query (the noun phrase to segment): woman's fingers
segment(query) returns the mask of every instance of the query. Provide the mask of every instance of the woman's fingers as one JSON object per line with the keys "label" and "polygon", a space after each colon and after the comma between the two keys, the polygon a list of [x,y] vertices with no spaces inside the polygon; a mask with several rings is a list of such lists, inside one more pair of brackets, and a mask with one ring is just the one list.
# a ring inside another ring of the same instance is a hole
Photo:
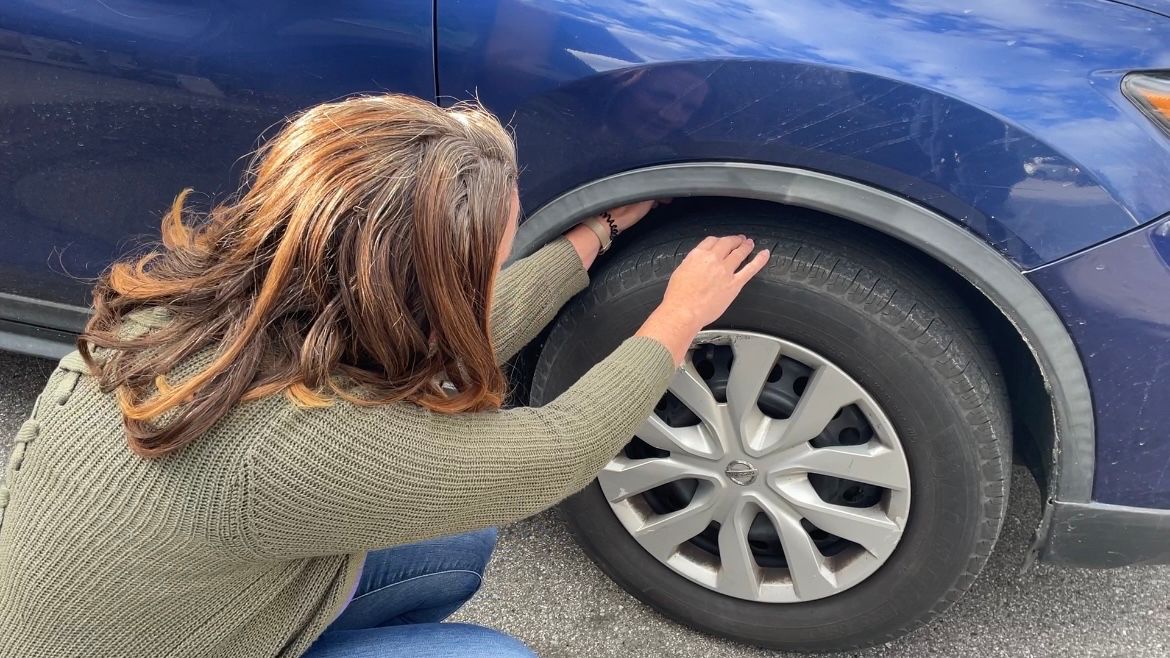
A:
{"label": "woman's fingers", "polygon": [[720,239],[715,236],[707,236],[696,246],[696,250],[702,249],[707,250],[711,249],[718,241]]}
{"label": "woman's fingers", "polygon": [[767,264],[770,257],[770,251],[766,249],[758,252],[752,260],[747,263],[735,273],[734,278],[737,284],[743,285],[761,271]]}
{"label": "woman's fingers", "polygon": [[737,235],[735,236],[729,236],[718,238],[711,248],[717,257],[721,259],[725,258],[746,239],[744,235]]}
{"label": "woman's fingers", "polygon": [[744,262],[751,253],[754,248],[754,241],[750,239],[745,239],[729,253],[727,260],[731,272],[735,272]]}

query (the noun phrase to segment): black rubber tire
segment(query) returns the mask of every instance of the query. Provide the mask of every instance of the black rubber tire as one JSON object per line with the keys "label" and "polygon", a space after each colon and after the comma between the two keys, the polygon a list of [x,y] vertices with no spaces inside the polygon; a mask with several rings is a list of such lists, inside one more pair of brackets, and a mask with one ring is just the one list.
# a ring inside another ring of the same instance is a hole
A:
{"label": "black rubber tire", "polygon": [[616,519],[596,482],[561,505],[576,540],[601,569],[628,592],[675,620],[708,633],[775,649],[806,651],[846,650],[886,642],[913,630],[943,611],[970,587],[994,547],[1005,512],[1011,456],[1009,409],[995,358],[969,312],[928,262],[892,241],[849,224],[811,212],[770,207],[731,211],[708,207],[648,233],[603,264],[589,289],[569,304],[552,327],[534,372],[531,401],[537,405],[552,399],[635,330],[660,300],[673,268],[704,235],[748,234],[773,253],[769,264],[714,327],[765,332],[803,345],[830,359],[861,383],[877,400],[897,429],[910,465],[912,500],[906,532],[891,558],[869,579],[839,594],[816,601],[787,604],[758,603],[725,596],[680,577],[643,550]]}

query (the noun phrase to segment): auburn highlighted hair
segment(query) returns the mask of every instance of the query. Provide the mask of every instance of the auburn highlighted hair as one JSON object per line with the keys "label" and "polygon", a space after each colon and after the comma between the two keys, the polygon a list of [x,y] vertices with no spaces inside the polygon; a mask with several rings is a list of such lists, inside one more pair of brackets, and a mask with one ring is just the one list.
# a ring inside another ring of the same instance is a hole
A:
{"label": "auburn highlighted hair", "polygon": [[[94,313],[77,345],[104,390],[116,392],[131,450],[148,458],[171,453],[197,438],[238,402],[281,392],[302,406],[325,406],[338,397],[363,406],[408,401],[438,412],[480,411],[500,406],[506,384],[491,347],[489,320],[491,292],[517,174],[514,144],[508,132],[488,112],[466,105],[445,109],[405,95],[362,96],[311,108],[292,119],[254,155],[239,194],[199,217],[185,209],[185,189],[162,220],[161,246],[139,259],[115,263],[99,279],[93,293]],[[137,338],[122,331],[128,313],[151,308],[166,309],[166,324]],[[210,349],[210,364],[178,382],[166,377],[184,358]]]}

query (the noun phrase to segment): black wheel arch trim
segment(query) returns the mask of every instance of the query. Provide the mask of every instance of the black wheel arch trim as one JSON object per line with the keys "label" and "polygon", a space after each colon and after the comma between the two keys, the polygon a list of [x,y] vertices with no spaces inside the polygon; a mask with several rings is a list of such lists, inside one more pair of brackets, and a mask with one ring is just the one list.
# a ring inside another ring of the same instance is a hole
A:
{"label": "black wheel arch trim", "polygon": [[[529,254],[567,229],[576,220],[614,206],[654,197],[725,196],[763,200],[817,210],[870,227],[921,250],[952,269],[982,292],[1013,324],[1038,362],[1053,404],[1055,433],[1047,499],[1086,504],[1091,498],[1094,473],[1095,443],[1093,407],[1087,379],[1074,343],[1048,301],[1014,265],[979,238],[942,215],[899,196],[852,181],[817,172],[789,167],[743,162],[698,162],[661,165],[618,173],[583,185],[543,205],[521,226],[513,253],[518,257]],[[1037,537],[1042,543],[1048,536],[1041,534]]]}

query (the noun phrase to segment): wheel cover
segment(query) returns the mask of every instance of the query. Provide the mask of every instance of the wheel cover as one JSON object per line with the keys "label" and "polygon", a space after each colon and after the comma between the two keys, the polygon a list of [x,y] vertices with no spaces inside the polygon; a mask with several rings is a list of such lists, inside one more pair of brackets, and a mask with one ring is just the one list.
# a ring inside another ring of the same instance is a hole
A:
{"label": "wheel cover", "polygon": [[869,393],[838,367],[813,351],[776,337],[745,331],[707,331],[700,333],[655,413],[639,428],[635,440],[598,475],[599,485],[618,519],[644,549],[675,572],[707,588],[735,598],[764,602],[799,602],[829,597],[856,585],[875,573],[893,552],[904,532],[910,504],[910,478],[906,457],[892,424]]}

